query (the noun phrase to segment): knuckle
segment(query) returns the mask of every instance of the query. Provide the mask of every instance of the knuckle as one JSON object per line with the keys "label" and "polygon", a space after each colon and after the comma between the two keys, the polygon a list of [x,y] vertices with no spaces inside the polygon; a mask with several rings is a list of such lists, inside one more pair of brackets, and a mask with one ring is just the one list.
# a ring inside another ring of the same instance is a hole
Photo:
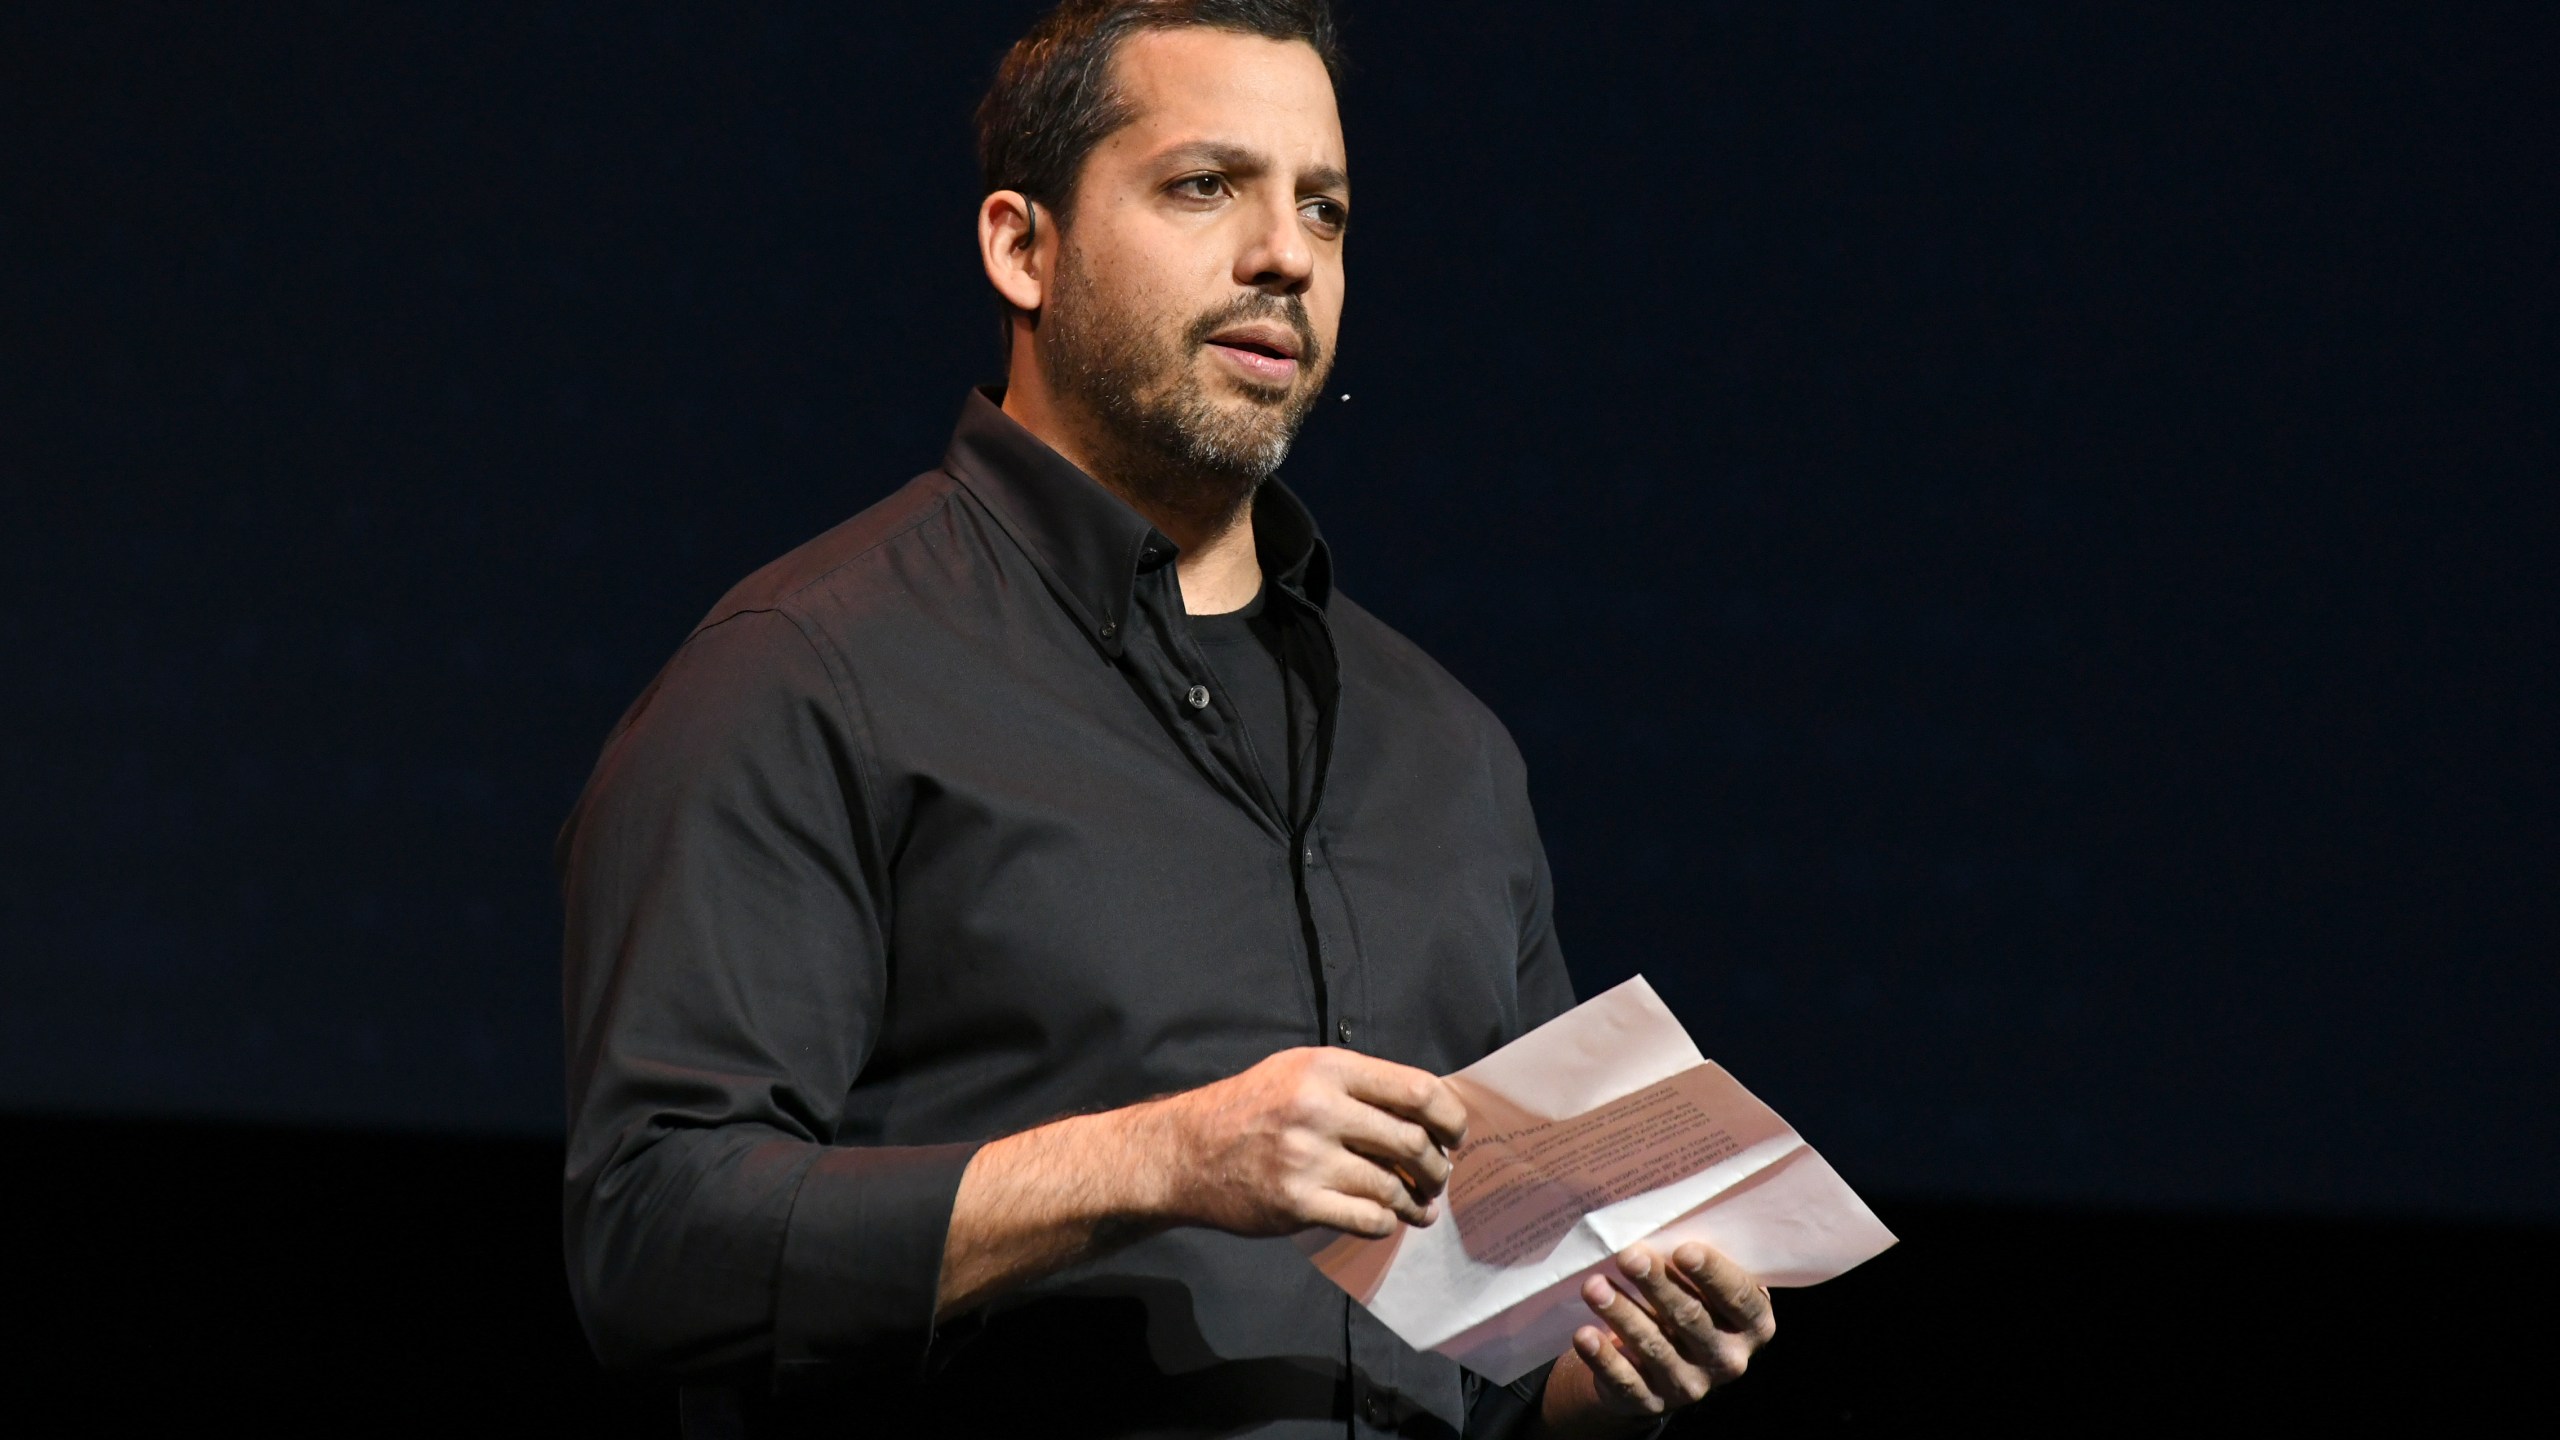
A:
{"label": "knuckle", "polygon": [[1301,1077],[1288,1093],[1286,1104],[1289,1114],[1302,1119],[1310,1119],[1323,1113],[1328,1096],[1328,1087],[1317,1078],[1310,1075]]}
{"label": "knuckle", "polygon": [[1693,1404],[1704,1398],[1712,1387],[1712,1383],[1705,1373],[1689,1369],[1678,1375],[1674,1382],[1675,1391],[1684,1404]]}
{"label": "knuckle", "polygon": [[1747,1346],[1735,1344],[1718,1346],[1710,1363],[1711,1372],[1718,1381],[1727,1382],[1738,1379],[1748,1370],[1751,1352]]}

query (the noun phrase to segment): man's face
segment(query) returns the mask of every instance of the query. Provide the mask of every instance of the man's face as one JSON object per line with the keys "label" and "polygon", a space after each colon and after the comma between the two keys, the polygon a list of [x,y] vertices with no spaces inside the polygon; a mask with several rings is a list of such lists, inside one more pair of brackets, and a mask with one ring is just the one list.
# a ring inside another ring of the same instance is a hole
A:
{"label": "man's face", "polygon": [[1166,472],[1129,480],[1188,491],[1159,497],[1193,510],[1234,505],[1279,464],[1329,372],[1345,288],[1342,251],[1349,199],[1344,145],[1330,80],[1318,55],[1306,45],[1195,27],[1138,33],[1120,48],[1114,74],[1135,118],[1096,147],[1079,179],[1055,279],[1035,332],[1038,362],[1050,387],[1087,408],[1138,468]]}

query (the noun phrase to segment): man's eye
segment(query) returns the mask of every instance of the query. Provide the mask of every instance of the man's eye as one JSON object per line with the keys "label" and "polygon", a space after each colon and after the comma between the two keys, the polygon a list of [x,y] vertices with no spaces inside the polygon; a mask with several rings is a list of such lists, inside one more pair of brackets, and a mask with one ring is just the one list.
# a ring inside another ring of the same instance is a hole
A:
{"label": "man's eye", "polygon": [[1224,191],[1223,177],[1215,174],[1201,174],[1178,181],[1175,186],[1177,192],[1186,198],[1201,199],[1215,199]]}
{"label": "man's eye", "polygon": [[1339,231],[1347,221],[1347,208],[1338,203],[1328,200],[1317,199],[1304,202],[1300,212],[1313,224],[1327,231]]}

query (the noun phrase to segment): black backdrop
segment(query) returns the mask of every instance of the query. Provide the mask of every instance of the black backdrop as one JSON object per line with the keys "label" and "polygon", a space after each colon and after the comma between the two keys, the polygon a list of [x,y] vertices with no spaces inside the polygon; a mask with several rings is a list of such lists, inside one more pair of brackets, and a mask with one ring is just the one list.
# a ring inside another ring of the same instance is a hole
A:
{"label": "black backdrop", "polygon": [[[1585,991],[1637,971],[1862,1188],[1897,1196],[2304,1213],[2560,1218],[2551,499],[2560,397],[2553,14],[2546,6],[1348,5],[1357,221],[1341,381],[1289,468],[1335,542],[1347,588],[1447,662],[1518,734],[1557,868],[1564,939]],[[934,462],[964,387],[994,372],[993,319],[970,247],[969,105],[1033,6],[552,6],[13,7],[0,23],[8,196],[0,221],[8,742],[0,752],[0,1103],[21,1112],[217,1117],[538,1136],[557,1130],[556,914],[547,848],[606,727],[729,581]]]}

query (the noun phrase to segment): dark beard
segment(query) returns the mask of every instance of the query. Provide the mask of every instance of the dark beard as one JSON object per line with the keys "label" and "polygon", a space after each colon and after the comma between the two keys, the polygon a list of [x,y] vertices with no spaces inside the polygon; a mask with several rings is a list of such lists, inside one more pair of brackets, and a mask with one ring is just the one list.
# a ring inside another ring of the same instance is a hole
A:
{"label": "dark beard", "polygon": [[[1071,245],[1063,253],[1053,295],[1040,316],[1042,373],[1052,389],[1074,401],[1100,422],[1110,453],[1093,457],[1110,473],[1097,477],[1141,503],[1215,535],[1233,523],[1262,482],[1278,469],[1320,392],[1330,364],[1299,297],[1252,293],[1195,320],[1172,346],[1142,317],[1101,304]],[[1193,362],[1210,335],[1240,321],[1276,317],[1297,332],[1299,377],[1288,387],[1240,386],[1249,406],[1239,413],[1212,400]]]}

